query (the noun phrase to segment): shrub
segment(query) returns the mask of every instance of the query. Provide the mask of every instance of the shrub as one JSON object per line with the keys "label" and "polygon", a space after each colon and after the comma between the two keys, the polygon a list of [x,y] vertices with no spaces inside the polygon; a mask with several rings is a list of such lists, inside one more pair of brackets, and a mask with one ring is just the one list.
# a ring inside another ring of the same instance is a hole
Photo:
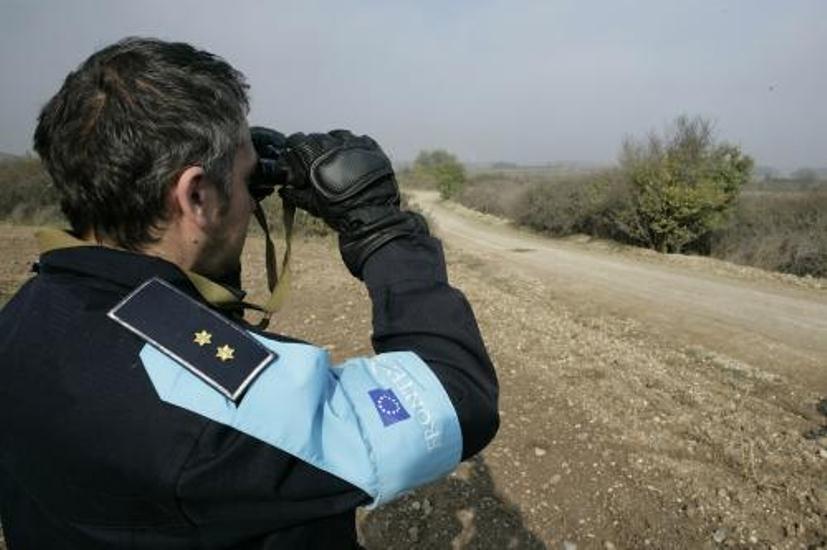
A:
{"label": "shrub", "polygon": [[439,149],[431,151],[421,151],[414,162],[413,170],[417,177],[431,180],[444,199],[451,198],[459,194],[464,186],[466,179],[464,166],[459,162],[456,156],[444,150]]}
{"label": "shrub", "polygon": [[677,119],[673,129],[664,136],[652,133],[645,142],[628,139],[623,144],[620,162],[620,170],[631,188],[634,201],[633,223],[629,225],[628,239],[663,252],[697,251],[708,239],[710,234],[724,223],[742,186],[750,179],[753,161],[736,147],[725,143],[717,144],[714,139],[711,123],[699,117],[691,119],[683,115]]}
{"label": "shrub", "polygon": [[594,236],[624,240],[636,222],[630,189],[625,183],[617,170],[606,170],[589,174],[569,175],[548,183],[538,183],[528,187],[517,202],[515,221],[534,229],[558,236],[563,236],[578,233],[586,233]]}
{"label": "shrub", "polygon": [[518,212],[518,204],[529,185],[521,180],[486,173],[474,177],[455,198],[462,204],[468,207],[481,212],[515,220]]}
{"label": "shrub", "polygon": [[564,235],[581,232],[647,247],[663,252],[709,252],[711,233],[725,223],[742,186],[749,180],[753,162],[736,147],[715,141],[710,123],[704,119],[683,117],[677,119],[672,130],[663,136],[652,133],[645,142],[628,139],[623,143],[619,169],[590,174],[572,174],[560,176],[549,182],[535,183],[520,192],[520,197],[509,207],[498,207],[496,202],[504,192],[497,190],[476,190],[463,195],[465,202],[484,211],[509,214],[519,223],[556,235]]}

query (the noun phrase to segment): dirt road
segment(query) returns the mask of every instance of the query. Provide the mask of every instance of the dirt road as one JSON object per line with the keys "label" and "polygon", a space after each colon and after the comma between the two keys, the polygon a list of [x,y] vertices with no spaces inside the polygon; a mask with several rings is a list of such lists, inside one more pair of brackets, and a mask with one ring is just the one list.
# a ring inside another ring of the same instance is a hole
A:
{"label": "dirt road", "polygon": [[[795,377],[827,395],[827,292],[798,288],[773,281],[770,277],[759,279],[715,273],[715,261],[706,260],[707,269],[686,270],[686,263],[677,265],[656,261],[642,262],[640,254],[627,256],[540,237],[474,213],[456,205],[439,201],[436,192],[413,193],[413,201],[434,219],[441,236],[451,245],[484,257],[504,270],[519,269],[543,278],[551,291],[566,301],[613,312],[639,320],[650,330],[681,344],[696,345],[780,375]],[[704,264],[704,259],[697,259],[696,264]]]}

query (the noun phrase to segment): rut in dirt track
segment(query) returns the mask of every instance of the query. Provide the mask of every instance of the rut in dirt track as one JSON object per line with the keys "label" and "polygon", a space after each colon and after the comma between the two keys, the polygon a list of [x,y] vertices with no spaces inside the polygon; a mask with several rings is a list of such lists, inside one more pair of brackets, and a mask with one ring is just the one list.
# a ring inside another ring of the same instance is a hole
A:
{"label": "rut in dirt track", "polygon": [[657,333],[682,345],[697,345],[769,372],[793,378],[817,391],[827,394],[827,293],[768,281],[743,279],[695,269],[689,271],[679,266],[650,262],[545,238],[517,230],[506,224],[491,224],[458,208],[440,202],[435,192],[414,191],[409,198],[434,220],[439,235],[449,244],[486,257],[505,269],[517,269],[543,278],[561,298],[583,305],[606,310],[640,320]]}

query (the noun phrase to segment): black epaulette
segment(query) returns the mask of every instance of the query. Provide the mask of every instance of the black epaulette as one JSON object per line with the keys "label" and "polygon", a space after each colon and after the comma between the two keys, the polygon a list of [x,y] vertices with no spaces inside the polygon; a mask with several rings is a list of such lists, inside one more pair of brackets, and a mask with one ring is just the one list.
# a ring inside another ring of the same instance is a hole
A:
{"label": "black epaulette", "polygon": [[243,329],[226,318],[159,278],[151,278],[126,297],[109,312],[108,316],[171,358],[227,397],[237,402],[259,373],[278,357]]}

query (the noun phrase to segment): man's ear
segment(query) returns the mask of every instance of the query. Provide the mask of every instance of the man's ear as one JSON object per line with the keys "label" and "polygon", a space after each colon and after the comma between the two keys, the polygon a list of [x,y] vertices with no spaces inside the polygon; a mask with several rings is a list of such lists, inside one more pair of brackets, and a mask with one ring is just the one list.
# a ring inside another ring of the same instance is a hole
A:
{"label": "man's ear", "polygon": [[173,211],[181,215],[181,221],[196,225],[200,228],[206,228],[212,220],[214,207],[212,203],[215,199],[212,189],[207,183],[205,173],[201,166],[190,166],[181,173],[171,189],[171,199]]}

